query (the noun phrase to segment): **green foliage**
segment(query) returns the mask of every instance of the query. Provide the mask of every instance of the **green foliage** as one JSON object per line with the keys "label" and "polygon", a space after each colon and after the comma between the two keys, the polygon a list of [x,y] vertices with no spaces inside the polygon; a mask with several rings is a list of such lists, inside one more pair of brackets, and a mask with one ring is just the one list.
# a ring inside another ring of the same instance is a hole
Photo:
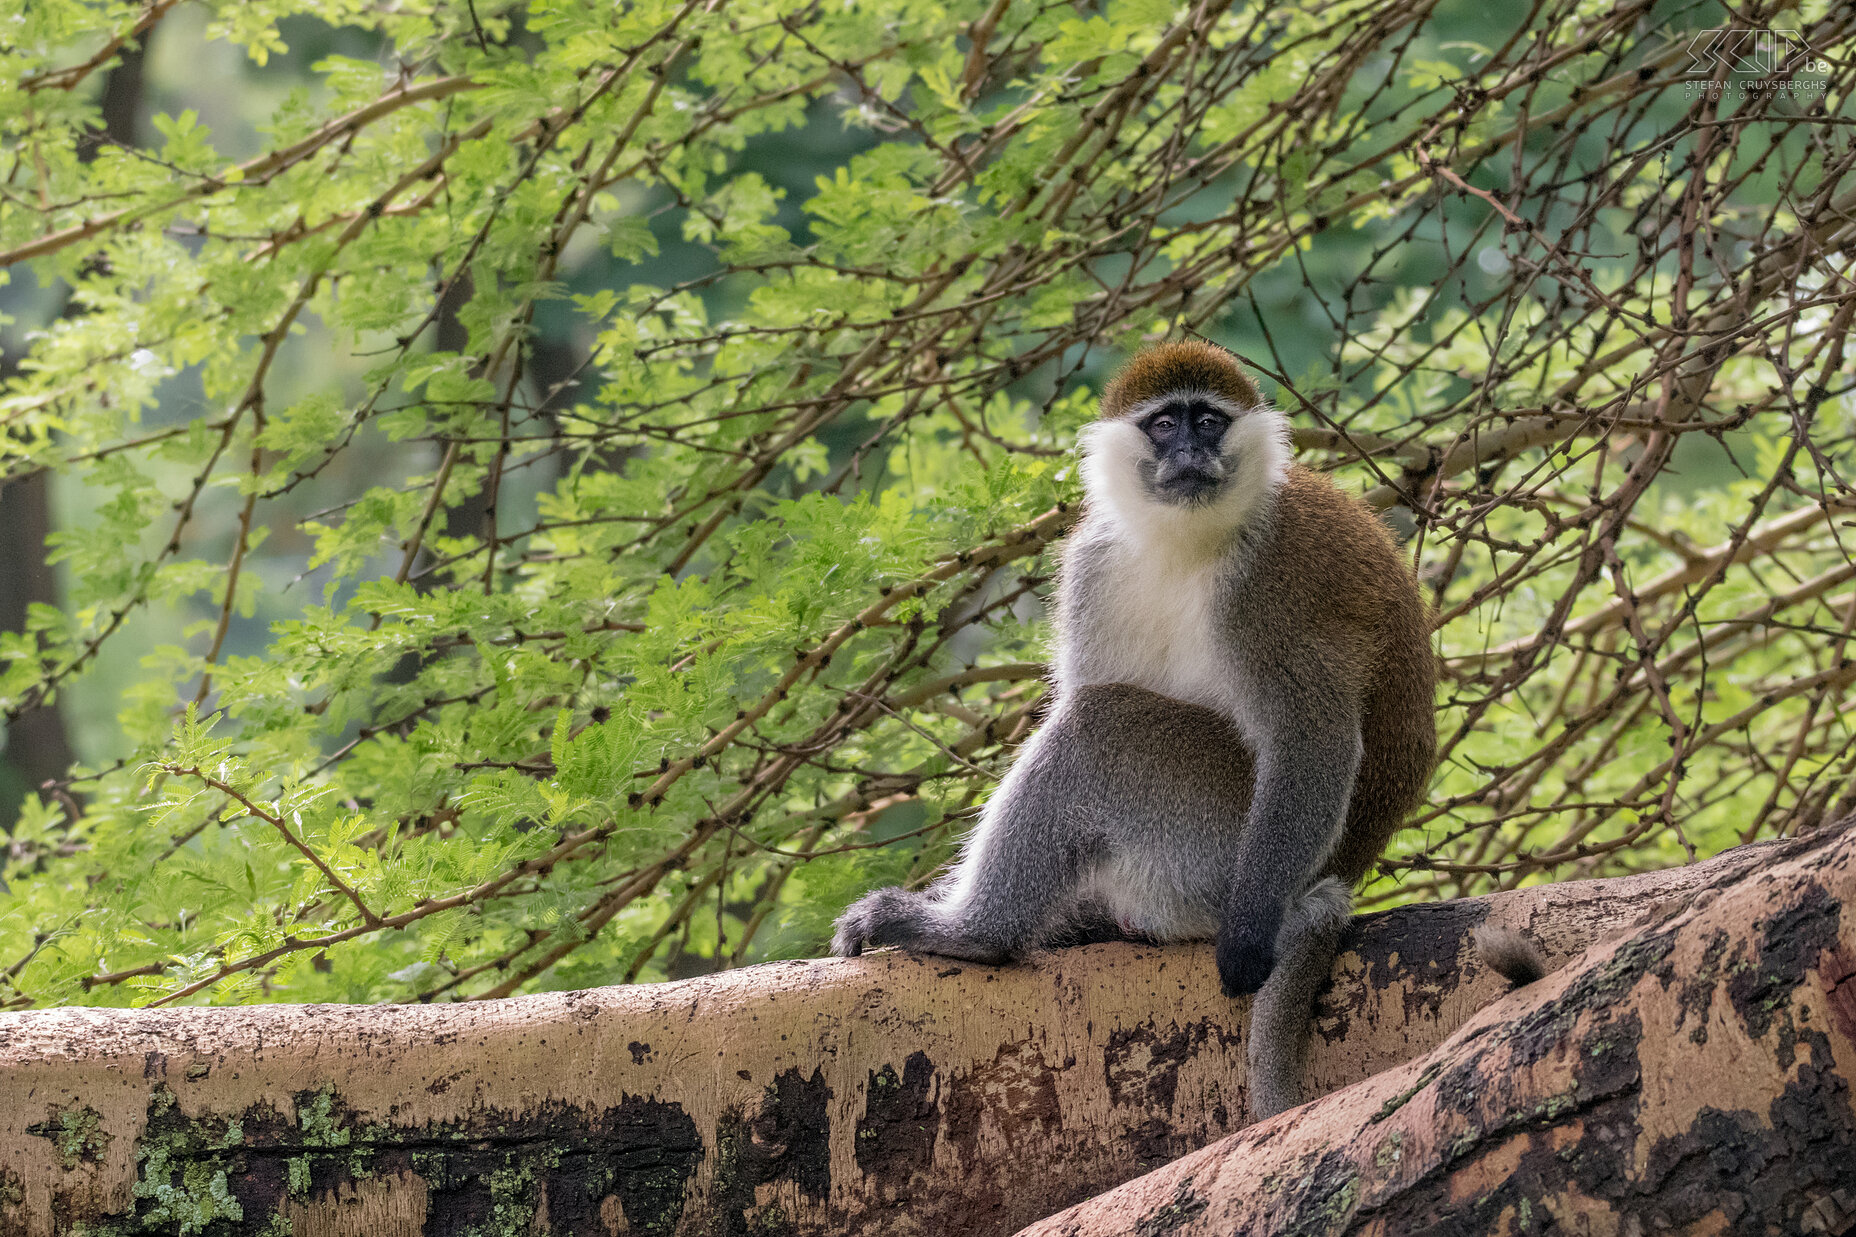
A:
{"label": "green foliage", "polygon": [[[1786,17],[1813,54],[1798,91],[1708,89],[1656,6],[1554,2],[1522,19],[1481,6],[1062,5],[856,0],[846,5],[268,0],[191,9],[89,0],[10,0],[0,98],[10,176],[0,197],[0,263],[68,293],[0,394],[7,478],[51,469],[85,509],[52,537],[67,595],[0,639],[0,703],[9,715],[103,693],[116,721],[69,782],[27,802],[11,833],[0,900],[0,1003],[450,999],[677,975],[818,950],[835,911],[872,884],[930,876],[1035,718],[1054,556],[1079,495],[1072,445],[1107,367],[1145,339],[1202,331],[1245,352],[1296,416],[1298,447],[1402,526],[1439,613],[1444,752],[1429,806],[1368,893],[1379,901],[1650,865],[1817,820],[1851,801],[1848,367],[1851,31],[1830,4]],[[148,13],[150,53],[242,47],[269,112],[251,133],[190,108],[156,114],[139,149],[93,141],[111,55]],[[184,1229],[221,1205],[207,1181],[172,1213]]]}

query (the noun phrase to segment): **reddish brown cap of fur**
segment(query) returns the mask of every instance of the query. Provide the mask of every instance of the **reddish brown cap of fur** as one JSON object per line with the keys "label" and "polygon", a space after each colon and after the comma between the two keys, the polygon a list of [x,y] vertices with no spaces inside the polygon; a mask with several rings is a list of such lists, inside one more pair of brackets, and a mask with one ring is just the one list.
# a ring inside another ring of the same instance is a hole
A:
{"label": "reddish brown cap of fur", "polygon": [[1111,379],[1101,399],[1100,414],[1104,419],[1121,418],[1142,401],[1171,391],[1193,389],[1207,391],[1229,399],[1240,408],[1251,408],[1263,402],[1257,389],[1231,354],[1212,344],[1194,339],[1152,346],[1135,356]]}

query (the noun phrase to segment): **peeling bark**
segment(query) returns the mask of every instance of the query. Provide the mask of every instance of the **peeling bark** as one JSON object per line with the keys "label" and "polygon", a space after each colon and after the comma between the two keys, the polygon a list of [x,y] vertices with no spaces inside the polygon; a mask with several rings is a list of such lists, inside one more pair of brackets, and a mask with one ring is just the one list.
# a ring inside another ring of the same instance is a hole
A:
{"label": "peeling bark", "polygon": [[1636,929],[1595,947],[1565,969],[1490,1006],[1429,1054],[1264,1122],[1025,1230],[1021,1237],[1179,1234],[1447,1234],[1856,1233],[1856,914],[1843,913],[1856,897],[1856,830],[1827,830],[1774,851],[1765,867],[1723,870]]}
{"label": "peeling bark", "polygon": [[[496,1234],[1005,1233],[1232,1133],[1244,1113],[1244,1003],[1220,996],[1210,948],[1113,945],[1057,952],[1032,965],[995,969],[881,952],[860,959],[770,964],[707,978],[461,1005],[402,1007],[275,1006],[139,1011],[72,1009],[0,1015],[0,1233],[36,1237],[59,1233],[295,1234],[299,1237]],[[1468,929],[1485,920],[1531,931],[1554,960],[1570,956],[1655,903],[1759,862],[1756,846],[1695,867],[1619,880],[1536,887],[1483,899],[1395,910],[1357,920],[1317,1014],[1309,1070],[1315,1091],[1351,1085],[1430,1050],[1507,986],[1469,956]],[[1756,978],[1743,1003],[1764,1009],[1769,995]],[[1550,1059],[1559,1026],[1542,1026],[1539,1051]],[[1822,1037],[1827,1012],[1804,1030]]]}

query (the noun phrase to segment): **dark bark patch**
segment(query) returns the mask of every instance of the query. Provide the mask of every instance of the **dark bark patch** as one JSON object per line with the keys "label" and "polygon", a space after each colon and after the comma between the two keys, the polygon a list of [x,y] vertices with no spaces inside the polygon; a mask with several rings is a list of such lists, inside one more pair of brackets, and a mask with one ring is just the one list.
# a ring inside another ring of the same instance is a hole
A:
{"label": "dark bark patch", "polygon": [[829,1105],[834,1093],[824,1080],[822,1069],[815,1069],[810,1079],[803,1079],[796,1067],[777,1075],[774,1091],[779,1122],[777,1132],[787,1151],[791,1178],[808,1197],[822,1201],[830,1194]]}
{"label": "dark bark patch", "polygon": [[1189,1151],[1195,1149],[1193,1141],[1186,1139],[1165,1120],[1158,1118],[1151,1118],[1125,1131],[1121,1138],[1128,1158],[1139,1172],[1144,1172],[1168,1163]]}
{"label": "dark bark patch", "polygon": [[1173,1196],[1168,1202],[1143,1214],[1133,1230],[1133,1237],[1165,1237],[1178,1232],[1200,1217],[1209,1208],[1209,1201],[1195,1192],[1193,1182],[1189,1179],[1177,1185]]}
{"label": "dark bark patch", "polygon": [[[1635,1091],[1640,1087],[1641,1017],[1633,1010],[1612,1014],[1608,1001],[1597,1000],[1599,992],[1619,996],[1668,951],[1651,947],[1621,960],[1616,956],[1602,969],[1617,969],[1586,987],[1582,978],[1555,1000],[1529,1011],[1509,1026],[1478,1037],[1480,1045],[1436,1078],[1436,1102],[1439,1112],[1454,1112],[1472,1118],[1471,1139],[1480,1138],[1484,1128],[1501,1131],[1539,1118],[1557,1118],[1570,1107]],[[1573,1092],[1519,1108],[1511,1107],[1505,1097],[1508,1072],[1534,1065],[1554,1051],[1576,1053]],[[1582,1013],[1593,1016],[1593,1024],[1582,1030],[1576,1026]]]}
{"label": "dark bark patch", "polygon": [[1321,1237],[1342,1231],[1357,1210],[1362,1190],[1362,1170],[1354,1161],[1351,1148],[1339,1148],[1323,1155],[1298,1187],[1295,1211],[1277,1231],[1284,1237]]}
{"label": "dark bark patch", "polygon": [[[1371,1213],[1355,1217],[1355,1227],[1370,1218],[1388,1232],[1427,1237],[1463,1237],[1497,1231],[1520,1234],[1559,1232],[1553,1217],[1529,1200],[1565,1194],[1569,1178],[1577,1196],[1606,1204],[1619,1232],[1691,1232],[1725,1220],[1728,1233],[1846,1232],[1856,1219],[1856,1124],[1848,1081],[1835,1074],[1827,1036],[1807,1031],[1799,1039],[1811,1048],[1812,1063],[1802,1066],[1765,1114],[1704,1108],[1684,1132],[1652,1143],[1641,1170],[1636,1167],[1640,1132],[1633,1089],[1596,1099],[1515,1135],[1521,1142],[1480,1138],[1454,1166]],[[1599,1052],[1593,1087],[1616,1086],[1621,1081],[1623,1052]],[[1498,1183],[1470,1201],[1456,1197],[1464,1170],[1481,1172]],[[1474,1168],[1478,1160],[1500,1153],[1506,1162],[1500,1175]],[[1577,1135],[1571,1140],[1539,1136],[1548,1127]],[[1616,1032],[1611,1037],[1620,1047],[1628,1037]]]}
{"label": "dark bark patch", "polygon": [[[1641,1088],[1640,1052],[1643,1033],[1641,1018],[1633,1009],[1600,1020],[1580,1034],[1572,1027],[1579,1005],[1560,1012],[1558,1022],[1566,1038],[1561,1050],[1575,1053],[1572,1087],[1558,1094],[1516,1096],[1507,1083],[1513,1072],[1512,1059],[1483,1048],[1443,1072],[1436,1084],[1436,1110],[1457,1115],[1457,1130],[1444,1159],[1452,1166],[1490,1154],[1491,1148],[1512,1136],[1578,1119],[1583,1130],[1570,1163],[1541,1166],[1542,1181],[1563,1180],[1569,1175],[1595,1197],[1608,1197],[1626,1182],[1639,1132],[1635,1102]],[[1502,1213],[1501,1191],[1487,1196],[1497,1204],[1492,1212],[1475,1211],[1491,1223]],[[1529,1195],[1522,1193],[1509,1201],[1520,1207]],[[1519,1044],[1531,1053],[1537,1046],[1530,1039]]]}
{"label": "dark bark patch", "polygon": [[1856,955],[1839,947],[1825,951],[1818,965],[1819,975],[1825,989],[1827,1005],[1832,1024],[1846,1043],[1856,1046]]}
{"label": "dark bark patch", "polygon": [[[673,1233],[682,1217],[687,1184],[704,1155],[704,1144],[693,1119],[678,1105],[641,1097],[629,1097],[588,1120],[584,1109],[551,1106],[538,1115],[545,1121],[532,1137],[561,1151],[545,1175],[551,1227],[559,1236],[588,1237],[606,1232],[600,1207],[608,1192],[617,1196],[632,1233]],[[559,1127],[550,1131],[545,1122],[551,1116]]]}
{"label": "dark bark patch", "polygon": [[1131,1104],[1145,1108],[1171,1109],[1176,1096],[1179,1067],[1203,1045],[1210,1032],[1204,1021],[1185,1027],[1175,1027],[1167,1034],[1158,1033],[1151,1021],[1141,1025],[1112,1032],[1105,1047],[1105,1077],[1111,1102],[1116,1105]]}
{"label": "dark bark patch", "polygon": [[620,1104],[596,1112],[556,1102],[520,1114],[488,1109],[461,1123],[437,1125],[417,1133],[395,1129],[369,1131],[394,1142],[381,1147],[372,1168],[381,1173],[407,1170],[423,1178],[428,1188],[427,1237],[527,1233],[545,1194],[550,1232],[565,1237],[591,1237],[608,1232],[601,1213],[607,1199],[616,1197],[632,1233],[670,1234],[682,1217],[686,1184],[705,1152],[693,1120],[676,1105],[628,1096]]}
{"label": "dark bark patch", "polygon": [[1527,1067],[1541,1060],[1569,1041],[1580,1013],[1605,1010],[1632,990],[1646,976],[1658,970],[1673,951],[1676,936],[1671,932],[1647,932],[1623,942],[1608,959],[1580,973],[1557,998],[1528,1011],[1502,1032],[1501,1039],[1510,1044],[1515,1067]]}
{"label": "dark bark patch", "polygon": [[1363,990],[1349,984],[1344,989],[1336,985],[1332,969],[1321,983],[1314,994],[1310,1036],[1318,1036],[1329,1045],[1345,1042],[1352,1029],[1354,1015],[1359,1012]]}
{"label": "dark bark patch", "polygon": [[[1782,1011],[1789,1026],[1792,994],[1807,969],[1816,968],[1821,952],[1836,945],[1841,906],[1828,890],[1811,880],[1776,913],[1758,924],[1759,946],[1757,962],[1744,963],[1727,979],[1727,995],[1751,1038],[1763,1040]],[[1788,1057],[1790,1045],[1780,1045]]]}
{"label": "dark bark patch", "polygon": [[890,1064],[869,1075],[864,1116],[858,1121],[853,1152],[860,1171],[874,1182],[900,1188],[917,1174],[925,1174],[932,1168],[932,1152],[940,1120],[940,1109],[929,1097],[934,1078],[934,1066],[925,1053],[917,1051],[906,1058],[900,1078]]}
{"label": "dark bark patch", "polygon": [[417,1166],[429,1187],[427,1214],[422,1237],[447,1237],[489,1229],[494,1216],[495,1205],[489,1178],[463,1172],[454,1178],[443,1166],[432,1163],[422,1157]]}
{"label": "dark bark patch", "polygon": [[1695,1025],[1689,1031],[1689,1040],[1697,1045],[1706,1044],[1708,1037],[1708,1019],[1715,992],[1731,956],[1732,939],[1725,930],[1716,928],[1708,933],[1700,961],[1693,972],[1684,977],[1676,977],[1672,963],[1665,962],[1658,973],[1667,986],[1675,986],[1678,1011],[1676,1029],[1680,1030],[1692,1017]]}
{"label": "dark bark patch", "polygon": [[434,1237],[528,1233],[545,1193],[550,1231],[560,1237],[603,1237],[609,1231],[600,1214],[608,1199],[616,1197],[632,1233],[670,1234],[682,1218],[686,1185],[705,1151],[692,1119],[675,1105],[634,1097],[598,1112],[558,1103],[519,1113],[483,1109],[464,1121],[413,1128],[360,1121],[333,1088],[297,1094],[293,1117],[263,1102],[233,1116],[185,1116],[165,1086],[157,1086],[149,1104],[146,1129],[137,1143],[133,1207],[97,1226],[124,1237],[182,1232],[208,1237],[264,1237],[285,1202],[317,1203],[363,1179],[409,1173],[427,1185],[426,1233]]}
{"label": "dark bark patch", "polygon": [[1640,1138],[1639,1097],[1635,1092],[1607,1097],[1581,1107],[1577,1121],[1571,1127],[1577,1134],[1570,1146],[1555,1149],[1553,1139],[1540,1138],[1534,1153],[1539,1159],[1542,1182],[1551,1192],[1555,1185],[1563,1193],[1568,1177],[1579,1192],[1590,1198],[1611,1201],[1614,1206],[1634,1188],[1635,1150]]}
{"label": "dark bark patch", "polygon": [[1642,1032],[1640,1017],[1634,1012],[1593,1029],[1593,1038],[1575,1046],[1582,1056],[1572,1095],[1561,1100],[1549,1099],[1533,1113],[1545,1126],[1563,1122],[1570,1113],[1577,1113],[1579,1135],[1559,1169],[1561,1180],[1569,1177],[1584,1193],[1595,1198],[1615,1198],[1629,1190],[1635,1167],[1635,1150],[1641,1135],[1639,1115],[1641,1072],[1638,1050]]}
{"label": "dark bark patch", "polygon": [[1620,1202],[1620,1210],[1639,1219],[1646,1231],[1680,1230],[1718,1209],[1734,1232],[1841,1232],[1847,1228],[1823,1227],[1825,1219],[1842,1216],[1845,1200],[1856,1199],[1856,1123],[1849,1083],[1837,1074],[1826,1035],[1806,1030],[1798,1038],[1810,1051],[1811,1062],[1800,1066],[1765,1114],[1704,1108],[1688,1129],[1651,1146],[1642,1177],[1632,1194]]}
{"label": "dark bark patch", "polygon": [[1361,958],[1365,981],[1371,988],[1382,991],[1395,983],[1402,987],[1405,1017],[1438,1017],[1443,999],[1457,986],[1463,944],[1472,930],[1487,918],[1487,905],[1467,900],[1433,904],[1418,908],[1399,908],[1354,918],[1340,942],[1341,951],[1353,951]]}
{"label": "dark bark patch", "polygon": [[1634,1010],[1627,1009],[1617,1016],[1606,1019],[1593,1027],[1576,1045],[1579,1052],[1579,1063],[1574,1072],[1578,1094],[1582,1096],[1607,1097],[1637,1092],[1641,1084],[1640,1052],[1643,1036],[1642,1017]]}
{"label": "dark bark patch", "polygon": [[778,1074],[773,1085],[766,1088],[759,1109],[749,1116],[734,1108],[722,1114],[716,1133],[716,1163],[713,1192],[714,1230],[729,1237],[777,1233],[791,1226],[789,1218],[775,1206],[761,1206],[757,1201],[758,1186],[789,1179],[813,1202],[826,1202],[830,1191],[828,1103],[833,1094],[819,1069],[807,1080],[794,1068]]}
{"label": "dark bark patch", "polygon": [[946,1081],[943,1136],[971,1162],[976,1164],[982,1126],[989,1123],[1008,1146],[1033,1145],[1061,1134],[1063,1122],[1053,1072],[1034,1041],[1002,1043],[992,1059]]}

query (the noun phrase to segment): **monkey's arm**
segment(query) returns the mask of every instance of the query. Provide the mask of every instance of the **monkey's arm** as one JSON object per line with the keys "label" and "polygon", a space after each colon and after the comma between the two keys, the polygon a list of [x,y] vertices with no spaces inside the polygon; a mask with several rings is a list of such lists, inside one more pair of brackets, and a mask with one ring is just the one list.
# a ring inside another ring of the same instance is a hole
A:
{"label": "monkey's arm", "polygon": [[1275,965],[1276,942],[1286,908],[1311,885],[1339,836],[1362,754],[1359,710],[1341,703],[1340,693],[1311,691],[1304,682],[1300,690],[1278,696],[1279,706],[1264,717],[1263,733],[1257,735],[1257,773],[1255,790],[1221,917],[1216,956],[1223,989],[1232,996],[1256,993]]}

